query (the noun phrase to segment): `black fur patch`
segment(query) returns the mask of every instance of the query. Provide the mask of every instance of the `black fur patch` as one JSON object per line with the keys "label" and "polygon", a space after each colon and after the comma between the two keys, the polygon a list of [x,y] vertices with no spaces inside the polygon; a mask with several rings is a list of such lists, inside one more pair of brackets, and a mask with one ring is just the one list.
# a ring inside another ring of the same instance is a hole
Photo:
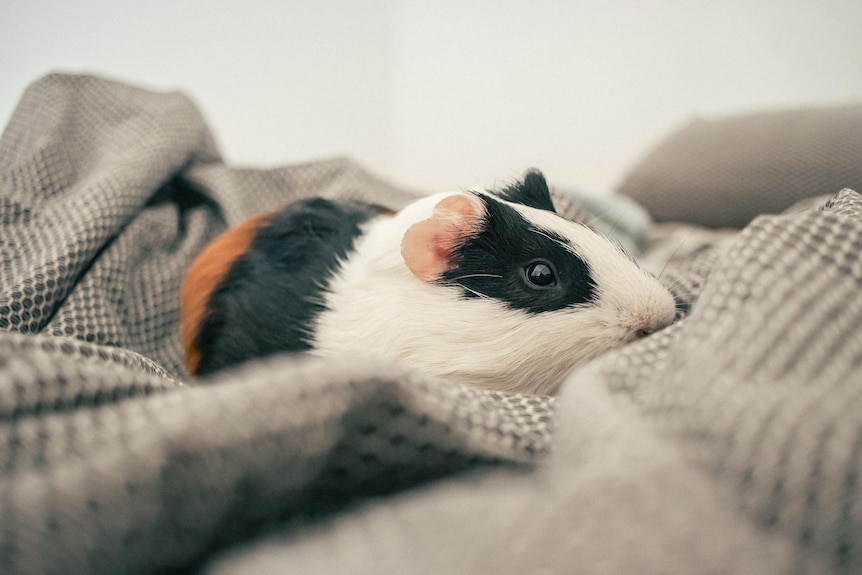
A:
{"label": "black fur patch", "polygon": [[[588,265],[583,259],[562,245],[567,243],[562,237],[546,230],[540,230],[511,206],[479,194],[486,207],[487,213],[485,224],[481,233],[457,249],[458,267],[445,273],[438,282],[446,285],[459,287],[466,298],[489,297],[502,301],[512,308],[534,313],[539,313],[588,304],[596,299],[596,287]],[[556,275],[555,285],[546,287],[531,287],[526,271],[533,262],[548,262]]]}
{"label": "black fur patch", "polygon": [[496,194],[505,200],[538,209],[542,209],[556,213],[544,175],[539,170],[530,170],[525,175],[523,181],[502,190]]}
{"label": "black fur patch", "polygon": [[259,230],[248,251],[236,260],[211,296],[195,345],[201,355],[197,373],[204,374],[251,359],[284,351],[297,352],[311,349],[309,331],[314,320],[325,308],[321,299],[326,283],[338,266],[338,262],[352,249],[361,224],[386,210],[380,207],[351,201],[334,201],[317,198],[292,203],[275,216],[268,225]]}

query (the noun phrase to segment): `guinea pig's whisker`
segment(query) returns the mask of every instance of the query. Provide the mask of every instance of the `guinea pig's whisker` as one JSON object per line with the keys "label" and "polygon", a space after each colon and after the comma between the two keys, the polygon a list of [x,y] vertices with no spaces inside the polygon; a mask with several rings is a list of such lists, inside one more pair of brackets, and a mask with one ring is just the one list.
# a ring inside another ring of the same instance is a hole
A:
{"label": "guinea pig's whisker", "polygon": [[626,206],[617,216],[612,225],[610,231],[605,235],[612,237],[624,215],[629,211],[629,206]]}
{"label": "guinea pig's whisker", "polygon": [[456,282],[454,284],[471,293],[477,297],[483,299],[493,299],[487,295],[470,288],[460,283]]}
{"label": "guinea pig's whisker", "polygon": [[669,290],[675,299],[680,300],[684,300],[689,302],[699,296],[700,293],[689,290],[681,289],[680,290],[681,286],[675,286],[674,288]]}
{"label": "guinea pig's whisker", "polygon": [[551,241],[556,243],[565,249],[571,251],[572,248],[565,242],[553,237],[547,233],[544,232],[540,229],[532,226],[529,230],[548,239]]}
{"label": "guinea pig's whisker", "polygon": [[503,277],[502,275],[494,274],[486,274],[479,273],[473,274],[463,275],[452,279],[452,281],[458,282],[458,281],[469,278],[485,277],[486,278],[498,278],[498,279]]}
{"label": "guinea pig's whisker", "polygon": [[603,219],[611,212],[610,208],[597,212],[588,213],[591,217],[587,218],[583,223],[588,226],[592,228],[594,227],[594,223]]}
{"label": "guinea pig's whisker", "polygon": [[689,233],[681,240],[679,244],[668,258],[657,277],[657,279],[661,279],[662,274],[664,273],[667,267],[674,258],[685,243],[691,236],[693,234]]}
{"label": "guinea pig's whisker", "polygon": [[667,283],[663,283],[663,284],[667,289],[672,291],[682,285],[682,279],[680,278],[674,278],[671,282]]}
{"label": "guinea pig's whisker", "polygon": [[665,284],[666,289],[672,294],[676,296],[691,295],[684,293],[679,289],[684,285],[682,283],[677,281],[670,284]]}

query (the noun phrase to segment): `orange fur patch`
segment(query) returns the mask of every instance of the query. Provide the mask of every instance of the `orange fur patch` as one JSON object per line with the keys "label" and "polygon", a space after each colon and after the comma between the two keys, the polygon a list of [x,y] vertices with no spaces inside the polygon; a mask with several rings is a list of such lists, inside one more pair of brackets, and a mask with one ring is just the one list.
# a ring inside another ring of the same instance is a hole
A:
{"label": "orange fur patch", "polygon": [[259,229],[267,224],[273,215],[272,211],[249,219],[239,225],[224,232],[207,245],[188,270],[181,290],[180,329],[181,340],[184,349],[186,366],[190,374],[195,375],[200,361],[200,352],[195,347],[195,342],[206,313],[210,297],[216,286],[220,283],[235,261],[248,250]]}

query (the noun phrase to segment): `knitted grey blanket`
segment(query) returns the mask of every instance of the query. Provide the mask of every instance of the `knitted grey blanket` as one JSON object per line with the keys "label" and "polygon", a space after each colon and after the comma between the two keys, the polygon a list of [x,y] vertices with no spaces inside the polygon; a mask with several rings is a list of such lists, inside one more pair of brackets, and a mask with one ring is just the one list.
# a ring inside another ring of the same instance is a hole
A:
{"label": "knitted grey blanket", "polygon": [[[759,218],[737,234],[657,227],[646,255],[668,263],[662,276],[689,304],[690,314],[665,331],[598,359],[572,374],[558,399],[511,396],[459,386],[359,357],[324,361],[286,356],[239,367],[208,385],[194,385],[184,373],[177,329],[179,287],[183,272],[201,248],[227,226],[297,198],[316,195],[367,199],[397,208],[413,197],[342,159],[268,170],[231,168],[222,163],[202,116],[184,95],[154,93],[93,77],[52,75],[31,85],[0,139],[0,569],[4,573],[161,573],[199,570],[216,573],[856,573],[862,563],[862,197],[847,189],[808,209]],[[577,210],[557,196],[566,214]]]}

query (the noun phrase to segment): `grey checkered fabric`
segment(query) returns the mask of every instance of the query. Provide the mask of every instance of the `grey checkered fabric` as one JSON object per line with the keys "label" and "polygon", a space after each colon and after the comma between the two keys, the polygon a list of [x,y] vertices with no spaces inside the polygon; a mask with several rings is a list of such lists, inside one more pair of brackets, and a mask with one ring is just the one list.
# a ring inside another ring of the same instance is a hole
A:
{"label": "grey checkered fabric", "polygon": [[[300,573],[760,573],[857,572],[862,570],[862,500],[859,496],[862,372],[862,197],[848,189],[813,209],[759,218],[739,234],[656,228],[646,254],[686,305],[681,321],[663,332],[594,361],[571,375],[558,399],[497,394],[440,381],[358,357],[326,361],[286,356],[241,366],[202,386],[191,383],[183,369],[177,331],[178,293],[183,271],[203,246],[227,226],[302,196],[366,198],[396,208],[413,197],[341,159],[268,170],[225,167],[199,114],[185,95],[152,93],[95,77],[51,75],[28,89],[0,141],[0,572],[17,573],[295,572]],[[559,197],[562,210],[576,216],[579,208]]]}

